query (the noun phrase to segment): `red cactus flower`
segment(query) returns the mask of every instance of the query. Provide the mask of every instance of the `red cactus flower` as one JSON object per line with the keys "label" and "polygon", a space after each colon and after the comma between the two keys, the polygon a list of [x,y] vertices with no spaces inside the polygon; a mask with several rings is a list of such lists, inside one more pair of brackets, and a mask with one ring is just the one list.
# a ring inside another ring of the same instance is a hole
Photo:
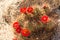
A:
{"label": "red cactus flower", "polygon": [[33,8],[32,7],[28,7],[27,10],[28,13],[32,13],[33,12]]}
{"label": "red cactus flower", "polygon": [[26,29],[22,29],[21,32],[22,36],[28,37],[30,34],[31,33],[30,30]]}
{"label": "red cactus flower", "polygon": [[14,22],[13,25],[14,28],[16,29],[21,26],[20,25],[18,22]]}
{"label": "red cactus flower", "polygon": [[21,32],[21,27],[19,23],[17,22],[16,21],[13,25],[13,26],[18,34],[19,33]]}
{"label": "red cactus flower", "polygon": [[42,15],[41,20],[43,23],[47,23],[48,21],[48,16],[43,16]]}
{"label": "red cactus flower", "polygon": [[26,13],[26,8],[24,7],[25,8],[20,8],[20,12],[25,13]]}
{"label": "red cactus flower", "polygon": [[16,30],[17,33],[20,33],[21,31],[21,27],[18,27]]}

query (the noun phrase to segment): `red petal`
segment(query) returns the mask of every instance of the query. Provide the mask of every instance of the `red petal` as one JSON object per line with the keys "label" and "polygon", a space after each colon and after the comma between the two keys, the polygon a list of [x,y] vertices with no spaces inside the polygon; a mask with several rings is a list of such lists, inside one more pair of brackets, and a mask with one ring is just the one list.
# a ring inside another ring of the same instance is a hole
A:
{"label": "red petal", "polygon": [[27,12],[32,13],[33,12],[33,8],[32,7],[28,7],[27,10]]}
{"label": "red petal", "polygon": [[13,23],[13,26],[15,29],[19,27],[20,26],[18,22],[14,22],[16,23]]}
{"label": "red petal", "polygon": [[21,27],[18,27],[16,30],[17,33],[20,33],[21,31]]}
{"label": "red petal", "polygon": [[30,35],[30,30],[26,29],[22,29],[21,34],[26,37]]}
{"label": "red petal", "polygon": [[20,8],[20,12],[25,13],[26,13],[26,8]]}
{"label": "red petal", "polygon": [[48,21],[48,16],[42,16],[41,19],[42,22],[45,23]]}

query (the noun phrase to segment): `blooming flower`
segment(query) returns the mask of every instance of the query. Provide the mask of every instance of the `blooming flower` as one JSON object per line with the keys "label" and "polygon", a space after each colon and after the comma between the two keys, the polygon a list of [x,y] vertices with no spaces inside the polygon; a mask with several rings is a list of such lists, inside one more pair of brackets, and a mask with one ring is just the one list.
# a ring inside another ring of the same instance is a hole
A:
{"label": "blooming flower", "polygon": [[48,16],[43,16],[42,15],[41,20],[43,23],[47,23],[48,21]]}
{"label": "blooming flower", "polygon": [[26,37],[30,35],[30,30],[26,29],[22,29],[21,32],[22,36],[25,36]]}
{"label": "blooming flower", "polygon": [[20,8],[20,12],[25,13],[26,13],[26,8],[24,7],[25,8]]}
{"label": "blooming flower", "polygon": [[13,26],[16,30],[20,25],[18,22],[14,22],[13,25]]}
{"label": "blooming flower", "polygon": [[33,8],[32,7],[28,7],[27,10],[28,13],[32,13],[33,12]]}

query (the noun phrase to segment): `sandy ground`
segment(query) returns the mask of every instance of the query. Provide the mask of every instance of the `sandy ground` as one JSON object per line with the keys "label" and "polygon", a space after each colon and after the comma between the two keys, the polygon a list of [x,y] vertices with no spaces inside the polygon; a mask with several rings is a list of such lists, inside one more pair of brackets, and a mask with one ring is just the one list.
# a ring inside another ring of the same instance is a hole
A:
{"label": "sandy ground", "polygon": [[[12,40],[15,36],[13,32],[13,30],[12,26],[9,25],[3,20],[2,15],[6,13],[7,12],[7,8],[13,3],[16,3],[18,0],[0,0],[0,40]],[[22,2],[22,0],[19,0],[20,1]]]}

